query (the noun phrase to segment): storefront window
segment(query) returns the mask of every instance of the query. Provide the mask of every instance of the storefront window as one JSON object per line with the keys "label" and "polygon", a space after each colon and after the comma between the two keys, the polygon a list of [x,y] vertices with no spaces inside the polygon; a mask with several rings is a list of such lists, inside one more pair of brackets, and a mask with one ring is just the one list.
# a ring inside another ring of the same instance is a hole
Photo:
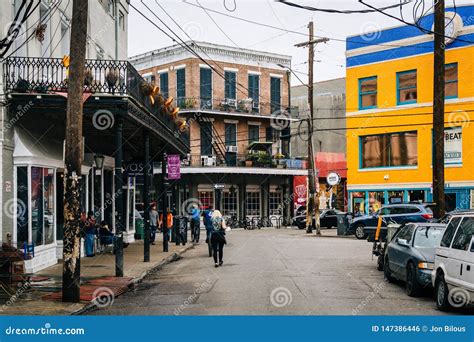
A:
{"label": "storefront window", "polygon": [[209,206],[213,206],[214,198],[214,192],[212,191],[202,191],[200,192],[199,193],[199,198],[198,198],[204,209],[208,208]]}
{"label": "storefront window", "polygon": [[247,216],[259,216],[260,214],[260,195],[259,191],[254,191],[250,192],[246,192],[246,212]]}
{"label": "storefront window", "polygon": [[353,192],[352,195],[352,209],[353,213],[355,216],[360,215],[364,215],[365,213],[365,192]]}
{"label": "storefront window", "polygon": [[17,178],[17,187],[16,191],[17,197],[17,206],[16,210],[17,218],[17,245],[20,249],[24,243],[28,241],[28,179],[28,169],[25,165],[25,167],[18,167],[16,176]]}
{"label": "storefront window", "polygon": [[32,240],[34,244],[38,246],[40,245],[49,244],[54,242],[54,219],[55,215],[54,210],[54,170],[45,168],[35,167],[31,167],[31,200],[32,234]]}
{"label": "storefront window", "polygon": [[402,191],[389,191],[388,194],[388,200],[390,204],[404,203],[402,202],[404,202],[403,197],[404,199],[404,192]]}
{"label": "storefront window", "polygon": [[233,193],[229,191],[225,191],[223,194],[223,215],[234,216],[232,215],[237,215],[237,192],[234,191]]}
{"label": "storefront window", "polygon": [[409,191],[408,192],[408,201],[411,202],[418,202],[420,203],[425,202],[425,191],[423,190],[411,190]]}
{"label": "storefront window", "polygon": [[269,208],[270,214],[271,216],[276,215],[282,215],[282,203],[283,203],[282,199],[282,195],[281,191],[271,191],[269,195]]}
{"label": "storefront window", "polygon": [[385,203],[384,196],[384,192],[369,192],[369,201],[368,205],[369,205],[368,211],[369,209],[369,214],[374,213],[379,210],[381,206]]}

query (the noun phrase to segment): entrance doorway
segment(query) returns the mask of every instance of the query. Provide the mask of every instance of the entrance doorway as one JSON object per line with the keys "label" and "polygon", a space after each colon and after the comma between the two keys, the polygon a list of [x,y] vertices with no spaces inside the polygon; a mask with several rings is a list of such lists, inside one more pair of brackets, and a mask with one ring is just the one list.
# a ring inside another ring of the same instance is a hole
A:
{"label": "entrance doorway", "polygon": [[455,210],[457,206],[457,194],[455,193],[445,193],[445,211],[448,212]]}

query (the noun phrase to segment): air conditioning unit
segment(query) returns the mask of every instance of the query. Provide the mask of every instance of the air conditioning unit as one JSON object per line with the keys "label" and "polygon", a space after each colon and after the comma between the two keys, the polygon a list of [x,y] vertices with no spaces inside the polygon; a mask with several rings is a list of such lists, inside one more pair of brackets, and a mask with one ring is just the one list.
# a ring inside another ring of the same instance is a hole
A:
{"label": "air conditioning unit", "polygon": [[216,166],[216,157],[214,156],[201,156],[201,165],[204,166]]}
{"label": "air conditioning unit", "polygon": [[226,152],[233,153],[237,153],[238,151],[238,147],[236,146],[226,146]]}

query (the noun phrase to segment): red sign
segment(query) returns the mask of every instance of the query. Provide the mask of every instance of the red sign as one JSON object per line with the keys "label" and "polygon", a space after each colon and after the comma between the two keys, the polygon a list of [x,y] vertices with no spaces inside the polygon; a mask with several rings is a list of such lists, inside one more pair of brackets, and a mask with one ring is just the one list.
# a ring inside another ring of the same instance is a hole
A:
{"label": "red sign", "polygon": [[293,183],[293,196],[294,206],[295,210],[299,207],[303,205],[306,206],[308,185],[307,176],[294,176]]}
{"label": "red sign", "polygon": [[180,155],[168,155],[167,160],[167,167],[168,179],[173,180],[181,179],[180,178]]}

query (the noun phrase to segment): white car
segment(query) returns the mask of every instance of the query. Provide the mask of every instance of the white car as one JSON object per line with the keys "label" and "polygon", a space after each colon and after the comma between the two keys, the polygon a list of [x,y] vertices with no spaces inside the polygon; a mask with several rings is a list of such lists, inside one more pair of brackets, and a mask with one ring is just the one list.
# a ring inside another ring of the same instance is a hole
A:
{"label": "white car", "polygon": [[444,233],[440,243],[440,247],[436,248],[432,278],[432,283],[435,289],[436,304],[439,310],[446,310],[452,307],[459,307],[474,304],[474,211],[453,214]]}

